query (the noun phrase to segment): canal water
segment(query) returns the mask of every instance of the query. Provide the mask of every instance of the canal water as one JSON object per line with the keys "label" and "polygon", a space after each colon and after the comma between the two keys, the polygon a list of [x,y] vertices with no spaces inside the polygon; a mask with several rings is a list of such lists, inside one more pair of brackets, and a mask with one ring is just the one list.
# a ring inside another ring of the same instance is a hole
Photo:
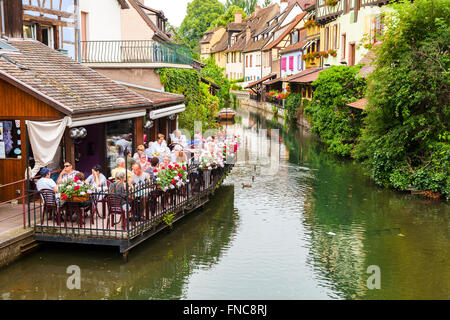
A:
{"label": "canal water", "polygon": [[[222,186],[203,210],[197,211],[174,225],[173,230],[160,234],[130,252],[129,263],[124,263],[116,248],[95,247],[75,245],[47,245],[0,271],[0,299],[450,299],[449,204],[376,187],[365,175],[357,163],[336,158],[326,153],[322,145],[305,130],[284,128],[277,120],[248,109],[240,109],[235,124],[226,125],[228,131],[241,135],[239,161]],[[80,289],[68,290],[66,269],[71,265],[79,266],[81,273]]]}

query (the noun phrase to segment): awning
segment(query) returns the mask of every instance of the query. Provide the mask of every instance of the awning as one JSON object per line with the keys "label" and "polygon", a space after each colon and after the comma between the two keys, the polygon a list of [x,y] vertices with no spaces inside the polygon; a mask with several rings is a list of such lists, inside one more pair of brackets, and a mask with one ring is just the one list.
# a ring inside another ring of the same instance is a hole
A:
{"label": "awning", "polygon": [[276,74],[274,73],[272,73],[256,81],[249,83],[245,88],[245,89],[250,88],[261,83],[265,81],[276,77]]}
{"label": "awning", "polygon": [[152,119],[156,119],[172,115],[173,114],[181,113],[181,112],[185,111],[185,106],[184,104],[180,104],[180,105],[173,106],[156,110],[150,112],[150,118]]}
{"label": "awning", "polygon": [[127,112],[111,114],[112,115],[104,114],[91,116],[76,118],[72,118],[72,123],[68,127],[76,127],[89,125],[93,124],[109,122],[140,117],[145,116],[147,110],[140,110],[133,112]]}
{"label": "awning", "polygon": [[367,100],[366,98],[362,98],[362,99],[357,100],[351,103],[347,104],[347,106],[349,106],[353,108],[362,109],[360,110],[365,110],[367,105]]}
{"label": "awning", "polygon": [[270,85],[276,83],[281,82],[284,80],[282,79],[284,78],[280,77],[278,78],[264,82],[263,84],[266,85]]}

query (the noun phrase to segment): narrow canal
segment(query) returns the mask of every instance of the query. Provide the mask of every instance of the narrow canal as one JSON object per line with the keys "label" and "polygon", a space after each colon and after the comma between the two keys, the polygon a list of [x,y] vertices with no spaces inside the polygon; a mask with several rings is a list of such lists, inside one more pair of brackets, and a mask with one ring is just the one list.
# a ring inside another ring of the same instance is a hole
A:
{"label": "narrow canal", "polygon": [[[236,124],[227,126],[229,131],[239,133],[242,138],[240,160],[207,207],[178,222],[172,231],[163,233],[141,245],[130,253],[130,261],[124,264],[116,248],[57,245],[46,245],[34,253],[0,271],[0,299],[450,299],[450,254],[449,237],[450,205],[378,188],[365,176],[357,164],[328,155],[320,144],[306,131],[299,129],[284,130],[278,123],[248,109],[241,109]],[[67,277],[66,268],[75,264],[81,268],[81,290],[69,290],[66,285]],[[368,272],[369,266],[379,266],[381,289],[368,289],[367,280],[374,272]],[[270,148],[280,161],[273,167],[274,159],[261,153],[261,149]],[[269,128],[279,128],[280,139],[276,136]]]}

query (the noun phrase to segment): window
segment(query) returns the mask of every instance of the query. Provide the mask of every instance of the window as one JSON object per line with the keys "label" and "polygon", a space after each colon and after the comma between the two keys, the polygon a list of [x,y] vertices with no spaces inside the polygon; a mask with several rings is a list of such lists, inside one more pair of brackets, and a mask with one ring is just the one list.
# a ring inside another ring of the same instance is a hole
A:
{"label": "window", "polygon": [[341,36],[341,60],[345,60],[346,56],[346,33],[343,33]]}
{"label": "window", "polygon": [[329,27],[326,27],[325,30],[325,39],[324,50],[327,51],[329,50]]}
{"label": "window", "polygon": [[302,68],[302,62],[301,55],[298,55],[297,58],[297,69],[299,72]]}
{"label": "window", "polygon": [[299,40],[299,31],[297,30],[295,31],[291,34],[291,44],[294,44],[298,42]]}
{"label": "window", "polygon": [[53,27],[42,26],[41,29],[41,35],[42,43],[52,48],[54,48],[53,33]]}
{"label": "window", "polygon": [[247,68],[248,66],[248,56],[245,56],[246,66]]}
{"label": "window", "polygon": [[21,134],[21,120],[0,120],[0,159],[22,159],[22,152],[21,145],[22,147]]}
{"label": "window", "polygon": [[338,33],[337,35],[338,26],[337,24],[332,27],[332,49],[337,49]]}
{"label": "window", "polygon": [[36,39],[36,30],[35,25],[25,25],[27,24],[23,25],[23,34],[24,38]]}
{"label": "window", "polygon": [[106,152],[108,161],[107,162],[107,172],[110,177],[110,170],[116,167],[116,162],[115,162],[118,157],[123,157],[125,149],[132,151],[133,147],[133,135],[130,133],[133,132],[134,124],[134,120],[129,119],[125,120],[121,120],[106,123]]}

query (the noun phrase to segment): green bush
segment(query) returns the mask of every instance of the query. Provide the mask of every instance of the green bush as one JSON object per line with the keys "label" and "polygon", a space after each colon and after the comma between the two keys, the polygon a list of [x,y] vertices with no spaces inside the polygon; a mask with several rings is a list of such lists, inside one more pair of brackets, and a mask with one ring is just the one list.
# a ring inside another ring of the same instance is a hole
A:
{"label": "green bush", "polygon": [[301,105],[302,99],[300,94],[290,93],[287,97],[285,101],[285,119],[287,122],[291,122],[295,120],[296,114],[299,109]]}
{"label": "green bush", "polygon": [[355,146],[362,127],[362,113],[347,106],[347,104],[363,97],[365,86],[365,80],[356,76],[360,69],[359,66],[350,67],[346,66],[334,66],[329,69],[321,72],[317,80],[312,84],[315,88],[312,101],[304,109],[311,123],[311,129],[328,145],[328,151],[334,154],[344,156],[350,156]]}
{"label": "green bush", "polygon": [[161,83],[165,86],[165,91],[184,95],[186,98],[185,102],[186,110],[179,115],[179,127],[189,130],[193,133],[195,121],[202,121],[204,130],[211,128],[216,128],[218,125],[215,117],[219,108],[219,98],[211,95],[208,90],[209,86],[201,82],[199,74],[196,70],[189,69],[167,68],[162,68],[157,71],[160,75]]}
{"label": "green bush", "polygon": [[450,165],[450,110],[449,103],[450,90],[448,72],[450,65],[449,49],[450,45],[449,19],[450,15],[449,0],[420,0],[412,2],[405,2],[391,5],[396,10],[385,18],[386,32],[382,43],[374,48],[376,55],[374,63],[376,67],[373,73],[369,76],[367,94],[369,105],[367,111],[366,125],[354,154],[357,158],[362,160],[377,184],[394,187],[403,190],[411,186],[419,190],[429,190],[450,196]]}

